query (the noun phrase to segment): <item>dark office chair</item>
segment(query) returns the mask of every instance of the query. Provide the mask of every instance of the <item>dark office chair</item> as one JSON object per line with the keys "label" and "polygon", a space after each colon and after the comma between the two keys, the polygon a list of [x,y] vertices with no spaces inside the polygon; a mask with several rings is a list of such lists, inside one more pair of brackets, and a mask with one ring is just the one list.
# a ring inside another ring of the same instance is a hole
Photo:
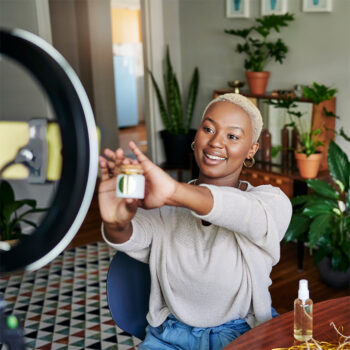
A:
{"label": "dark office chair", "polygon": [[147,325],[146,315],[149,309],[150,279],[149,266],[130,257],[122,252],[117,252],[113,258],[108,271],[106,286],[107,288],[107,298],[109,309],[113,319],[117,326],[126,332],[131,334],[142,340],[145,338],[145,329]]}

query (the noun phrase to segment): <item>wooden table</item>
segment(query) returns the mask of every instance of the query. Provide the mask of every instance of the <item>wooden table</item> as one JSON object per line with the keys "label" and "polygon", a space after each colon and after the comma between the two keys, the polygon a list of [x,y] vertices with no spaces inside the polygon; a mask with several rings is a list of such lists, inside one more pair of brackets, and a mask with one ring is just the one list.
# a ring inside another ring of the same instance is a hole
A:
{"label": "wooden table", "polygon": [[[294,319],[293,310],[273,319],[259,326],[254,328],[241,336],[232,342],[223,349],[228,350],[248,350],[283,348],[287,348],[293,345],[294,341],[293,334],[293,325]],[[334,329],[329,323],[333,321],[338,329],[341,325],[343,328],[342,334],[350,337],[350,295],[342,298],[333,299],[317,303],[314,306],[313,339],[321,341],[337,342],[339,337]]]}

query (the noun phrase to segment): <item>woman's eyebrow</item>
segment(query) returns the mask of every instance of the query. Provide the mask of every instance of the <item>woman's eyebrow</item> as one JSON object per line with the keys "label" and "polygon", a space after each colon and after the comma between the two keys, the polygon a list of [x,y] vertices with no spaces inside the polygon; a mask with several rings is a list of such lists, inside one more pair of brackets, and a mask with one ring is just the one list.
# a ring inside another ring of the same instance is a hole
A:
{"label": "woman's eyebrow", "polygon": [[227,128],[232,129],[236,129],[240,130],[243,134],[245,133],[243,128],[242,128],[238,126],[231,126]]}
{"label": "woman's eyebrow", "polygon": [[[228,129],[236,129],[240,130],[243,134],[245,134],[244,130],[242,130],[244,129],[238,126],[229,126]],[[208,121],[214,124],[218,124],[215,121],[208,117],[206,117],[202,120],[204,121]]]}
{"label": "woman's eyebrow", "polygon": [[209,117],[205,117],[203,120],[203,122],[206,121],[208,121],[214,124],[216,124],[216,122],[210,118]]}

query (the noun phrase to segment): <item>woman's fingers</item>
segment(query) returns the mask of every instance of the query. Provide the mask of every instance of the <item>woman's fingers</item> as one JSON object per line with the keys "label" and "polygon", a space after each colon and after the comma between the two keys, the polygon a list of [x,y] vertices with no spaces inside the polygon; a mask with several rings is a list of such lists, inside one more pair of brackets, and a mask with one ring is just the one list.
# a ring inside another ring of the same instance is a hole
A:
{"label": "woman's fingers", "polygon": [[[120,148],[114,151],[108,148],[104,149],[104,156],[106,157],[101,157],[103,163],[105,168],[108,168],[103,170],[103,176],[101,167],[101,174],[102,180],[107,178],[105,177],[107,176],[111,177],[119,174],[119,169],[120,165],[125,164],[138,164],[140,160],[130,158],[125,156],[124,151]],[[142,154],[144,157],[144,159],[148,159],[137,147],[133,141],[132,143],[139,152],[142,159]]]}
{"label": "woman's fingers", "polygon": [[149,160],[145,154],[138,148],[134,141],[130,141],[129,144],[130,149],[131,149],[136,156],[138,161],[141,163]]}
{"label": "woman's fingers", "polygon": [[109,172],[108,163],[105,158],[104,158],[101,156],[99,156],[100,171],[101,175],[101,180],[104,181],[109,179]]}

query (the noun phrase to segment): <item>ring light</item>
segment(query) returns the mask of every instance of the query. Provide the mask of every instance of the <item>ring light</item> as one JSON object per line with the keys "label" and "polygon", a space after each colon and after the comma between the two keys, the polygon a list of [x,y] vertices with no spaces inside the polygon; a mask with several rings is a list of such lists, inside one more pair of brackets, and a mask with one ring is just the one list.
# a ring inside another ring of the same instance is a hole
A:
{"label": "ring light", "polygon": [[0,274],[5,274],[19,270],[35,270],[45,265],[55,258],[70,242],[83,222],[91,201],[95,186],[98,168],[98,148],[97,133],[93,113],[85,91],[78,77],[62,55],[44,40],[37,36],[24,30],[16,29],[12,30],[0,30],[0,54],[7,56],[22,65],[28,70],[44,89],[56,115],[60,130],[62,141],[62,156],[63,160],[61,177],[50,208],[40,225],[32,234],[21,238],[19,244],[8,251],[0,251]]}

